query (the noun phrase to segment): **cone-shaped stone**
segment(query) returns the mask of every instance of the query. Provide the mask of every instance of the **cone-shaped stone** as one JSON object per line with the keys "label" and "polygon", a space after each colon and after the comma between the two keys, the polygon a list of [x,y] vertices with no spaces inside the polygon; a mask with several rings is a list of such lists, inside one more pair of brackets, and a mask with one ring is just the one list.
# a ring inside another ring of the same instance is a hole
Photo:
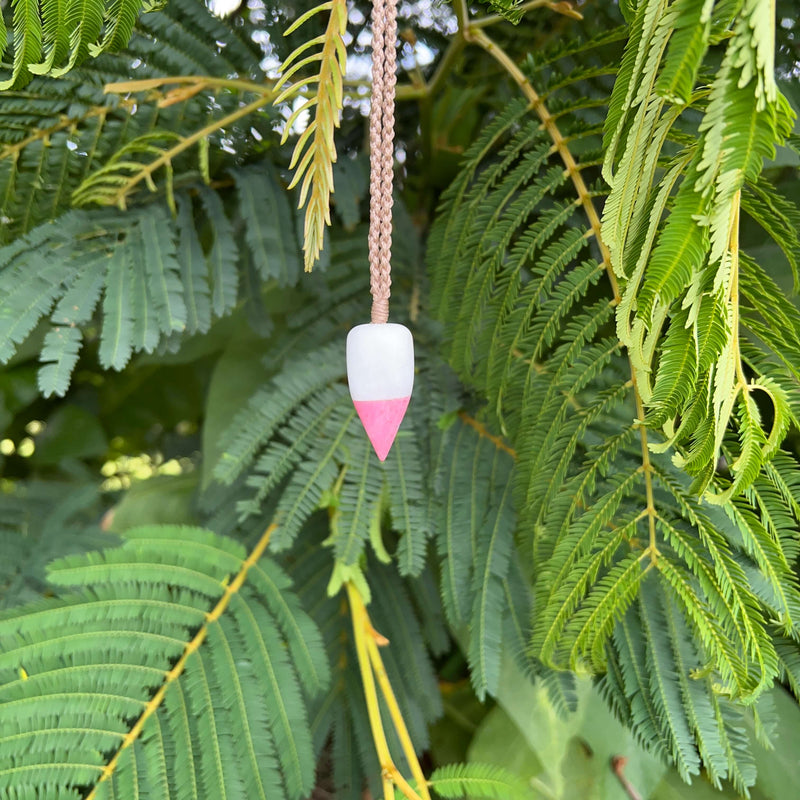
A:
{"label": "cone-shaped stone", "polygon": [[347,368],[350,393],[359,416],[380,461],[385,460],[394,440],[408,405],[413,386],[414,374],[414,362],[413,341],[410,331],[402,325],[386,323],[360,325],[350,330],[347,340]]}
{"label": "cone-shaped stone", "polygon": [[385,461],[406,411],[410,397],[396,399],[365,401],[354,401],[355,407],[367,434],[379,459]]}

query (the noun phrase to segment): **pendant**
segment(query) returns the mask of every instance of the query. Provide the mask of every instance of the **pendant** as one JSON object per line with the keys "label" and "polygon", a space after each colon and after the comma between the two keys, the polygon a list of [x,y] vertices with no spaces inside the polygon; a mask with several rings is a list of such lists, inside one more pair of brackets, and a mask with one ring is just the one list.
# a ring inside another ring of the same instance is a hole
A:
{"label": "pendant", "polygon": [[360,419],[379,459],[384,462],[393,443],[408,406],[414,382],[414,350],[411,332],[403,325],[392,323],[370,324],[358,325],[348,333],[346,352],[347,370],[350,393]]}

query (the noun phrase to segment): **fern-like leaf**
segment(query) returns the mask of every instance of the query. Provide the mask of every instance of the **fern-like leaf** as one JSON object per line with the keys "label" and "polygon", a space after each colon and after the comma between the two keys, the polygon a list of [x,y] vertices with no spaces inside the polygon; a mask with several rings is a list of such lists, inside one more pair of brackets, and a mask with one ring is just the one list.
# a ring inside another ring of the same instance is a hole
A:
{"label": "fern-like leaf", "polygon": [[[234,304],[238,273],[230,252],[236,253],[231,223],[224,214],[218,195],[206,189],[206,205],[222,214],[214,220],[215,237],[208,255],[204,254],[196,231],[201,223],[192,216],[192,200],[180,195],[181,211],[176,221],[157,205],[129,213],[109,212],[71,212],[50,225],[41,226],[0,251],[0,288],[7,287],[0,301],[0,359],[8,361],[42,318],[48,316],[61,333],[50,332],[42,347],[40,385],[44,393],[64,395],[80,348],[80,328],[92,320],[98,303],[102,311],[99,357],[102,367],[121,370],[136,352],[151,352],[172,334],[207,330],[216,309],[209,304],[219,298],[220,314],[229,312]],[[73,332],[63,333],[67,325]]]}
{"label": "fern-like leaf", "polygon": [[[47,0],[41,4],[27,0],[15,0],[12,26],[13,38],[13,67],[11,77],[0,83],[0,91],[23,86],[35,75],[62,76],[80,63],[90,54],[95,57],[105,52],[118,50],[127,44],[142,7],[142,0],[113,0],[108,4],[103,0]],[[1,53],[5,49],[6,33],[4,24]],[[105,18],[105,29],[101,40],[100,36]]]}
{"label": "fern-like leaf", "polygon": [[[319,633],[290,592],[288,581],[275,564],[259,557],[266,539],[248,559],[240,545],[195,528],[157,527],[132,530],[121,547],[83,556],[65,558],[50,566],[50,580],[68,590],[59,598],[6,613],[0,621],[0,695],[7,707],[25,707],[25,715],[4,716],[0,729],[3,746],[2,788],[12,796],[46,790],[65,793],[90,789],[93,797],[130,796],[170,788],[206,796],[224,796],[240,790],[253,797],[304,797],[313,787],[314,763],[304,702],[327,685],[329,675]],[[41,747],[58,753],[57,760],[41,760]],[[63,745],[80,728],[80,745]]]}
{"label": "fern-like leaf", "polygon": [[[170,175],[176,188],[198,178],[198,167],[187,140],[211,126],[199,139],[212,146],[214,155],[206,165],[207,181],[253,151],[252,129],[271,135],[269,115],[252,115],[240,101],[242,92],[226,90],[228,80],[239,86],[236,76],[247,79],[259,74],[260,50],[249,37],[253,28],[214,16],[202,1],[174,0],[168,7],[142,15],[124,54],[104,54],[102,59],[84,61],[79,68],[57,79],[44,75],[23,89],[4,91],[0,136],[0,209],[5,219],[0,238],[4,243],[69,209],[74,190],[99,173],[115,155],[133,141],[157,132],[158,153],[133,157],[139,166],[117,172],[135,188],[142,186],[149,167],[154,172],[153,181]],[[73,33],[72,54],[94,40],[85,25],[102,26],[103,3],[95,0],[57,2],[42,4],[51,10],[64,7],[78,18],[96,8],[100,16],[94,24],[87,17]],[[215,146],[221,139],[207,113],[212,102],[220,120],[250,116],[246,125],[226,122],[224,136],[237,153],[236,159]],[[138,58],[137,79],[116,91],[104,92],[105,85],[130,75],[130,63]],[[106,186],[104,201],[117,202],[120,187]],[[165,146],[165,137],[178,131],[187,132],[183,140]],[[167,153],[162,170],[151,162]],[[268,89],[252,84],[260,97]],[[180,75],[177,85],[164,76]]]}
{"label": "fern-like leaf", "polygon": [[[793,513],[789,492],[756,495],[792,410],[792,379],[769,365],[795,346],[797,324],[790,303],[780,302],[781,334],[766,334],[769,290],[759,290],[753,269],[729,236],[729,268],[741,257],[747,324],[769,336],[769,357],[758,360],[755,346],[745,345],[758,378],[730,391],[742,374],[730,356],[734,325],[726,285],[703,275],[711,247],[712,229],[695,222],[714,202],[692,188],[699,179],[700,154],[685,148],[669,163],[643,153],[639,170],[610,172],[620,186],[619,252],[630,254],[614,264],[609,286],[588,250],[579,207],[552,152],[550,136],[511,107],[469,148],[462,171],[448,190],[429,242],[433,305],[445,326],[446,356],[461,378],[487,398],[486,433],[502,432],[517,455],[513,478],[519,544],[533,559],[526,567],[536,595],[527,656],[553,665],[608,673],[608,683],[626,683],[611,643],[634,616],[641,631],[635,653],[642,677],[660,681],[648,691],[652,709],[617,706],[641,739],[661,741],[660,752],[689,776],[707,759],[741,787],[753,781],[752,770],[736,767],[738,735],[715,704],[715,735],[678,716],[671,656],[660,648],[665,619],[656,611],[640,619],[643,587],[653,573],[716,683],[732,698],[751,703],[774,681],[779,669],[770,621],[794,619],[797,594],[782,565],[786,554],[769,531]],[[636,83],[611,97],[620,152],[635,140],[669,142],[673,125],[636,118],[638,103],[656,86],[660,67],[651,60],[670,40],[673,18],[661,17],[665,4],[641,4],[634,34],[659,43],[630,46],[620,73]],[[533,74],[558,87],[547,102],[559,104],[557,148],[568,139],[578,151],[596,153],[597,128],[584,125],[582,80],[567,57],[561,74],[557,58]],[[444,607],[456,626],[470,620],[462,588],[475,558],[437,542],[443,554]],[[775,436],[762,429],[755,400],[764,381],[775,410]],[[714,451],[720,429],[733,471],[715,475]],[[740,406],[741,441],[727,434],[725,402]],[[654,177],[639,200],[622,185],[649,171]],[[698,486],[719,499],[723,511],[704,512],[695,495]],[[695,485],[662,454],[678,441],[677,464],[695,478]],[[440,476],[456,485],[469,474],[464,467]],[[615,304],[621,341],[608,333]],[[470,525],[465,508],[443,505],[463,517],[462,528]],[[724,357],[734,370],[715,379]],[[641,429],[648,424],[661,427],[664,436]],[[621,303],[614,303],[615,285],[622,283]],[[696,45],[675,40],[676,52]]]}
{"label": "fern-like leaf", "polygon": [[52,327],[46,336],[40,358],[44,365],[40,370],[38,376],[38,386],[43,395],[48,396],[55,395],[64,396],[68,388],[71,374],[77,362],[82,342],[82,333],[79,328],[71,327]]}
{"label": "fern-like leaf", "polygon": [[245,234],[255,266],[263,279],[276,279],[279,286],[293,286],[300,277],[300,269],[297,244],[294,236],[292,215],[286,196],[270,166],[265,164],[259,169],[238,170],[234,174],[238,192],[240,212],[245,226]]}
{"label": "fern-like leaf", "polygon": [[500,768],[488,765],[470,764],[468,765],[451,765],[439,768],[432,774],[430,782],[436,793],[443,798],[482,798],[498,800],[523,800],[533,797],[533,792],[522,780]]}

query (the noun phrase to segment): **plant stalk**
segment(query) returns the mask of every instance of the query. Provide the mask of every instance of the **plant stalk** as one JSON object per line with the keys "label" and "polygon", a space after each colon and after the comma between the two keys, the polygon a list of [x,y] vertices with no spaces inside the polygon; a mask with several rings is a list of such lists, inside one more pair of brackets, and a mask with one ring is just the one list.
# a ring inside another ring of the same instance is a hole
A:
{"label": "plant stalk", "polygon": [[[353,625],[354,639],[373,739],[381,768],[384,791],[387,800],[393,800],[393,793],[386,795],[388,785],[390,792],[393,783],[408,800],[430,800],[427,785],[412,746],[409,762],[423,793],[423,798],[411,787],[396,767],[391,755],[382,722],[369,644],[377,651],[377,645],[373,636],[373,629],[362,596],[354,583],[347,581],[346,587]],[[382,681],[386,674],[384,669],[378,673],[378,678],[398,735],[403,742],[402,731],[408,739],[407,730],[387,677],[385,687]],[[399,717],[399,724],[392,707],[392,700]],[[387,686],[391,699],[386,693]],[[383,667],[378,654],[378,662]]]}

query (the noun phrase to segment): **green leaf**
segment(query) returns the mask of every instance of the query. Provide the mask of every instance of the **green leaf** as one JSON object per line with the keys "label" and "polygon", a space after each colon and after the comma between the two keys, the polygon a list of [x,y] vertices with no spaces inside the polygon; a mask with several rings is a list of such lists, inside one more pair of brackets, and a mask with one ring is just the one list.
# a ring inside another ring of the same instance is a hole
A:
{"label": "green leaf", "polygon": [[654,91],[672,102],[687,104],[690,100],[700,66],[707,47],[711,21],[710,4],[704,0],[679,0],[671,10],[675,20],[671,22],[674,28],[664,62],[664,67],[657,80]]}
{"label": "green leaf", "polygon": [[162,214],[147,214],[141,216],[138,227],[139,240],[138,246],[143,257],[148,281],[148,293],[152,298],[153,306],[160,330],[165,333],[184,330],[186,323],[186,309],[182,295],[182,288],[179,276],[180,268],[175,258],[173,235],[170,225]]}
{"label": "green leaf", "polygon": [[125,245],[117,246],[108,262],[106,282],[107,286],[103,304],[103,329],[104,333],[99,352],[100,363],[103,367],[121,370],[128,362],[133,350],[134,322],[131,301],[134,295],[134,276]]}
{"label": "green leaf", "polygon": [[[121,548],[61,560],[52,565],[49,577],[61,587],[75,587],[53,600],[7,613],[0,622],[0,695],[4,702],[26,706],[27,713],[0,721],[0,737],[14,743],[3,750],[2,788],[15,794],[55,790],[64,796],[80,785],[125,796],[161,791],[165,781],[174,787],[221,798],[242,791],[253,797],[302,798],[314,785],[314,761],[305,705],[299,687],[313,694],[303,662],[289,662],[282,630],[289,617],[277,621],[262,593],[247,581],[225,595],[225,581],[237,574],[246,580],[245,554],[240,545],[195,528],[158,526],[132,529]],[[305,643],[316,660],[322,656],[318,633],[307,619],[292,635],[310,634]],[[31,741],[59,754],[58,769],[42,763]],[[74,726],[86,729],[79,747],[64,745]],[[110,766],[107,787],[97,781],[117,751],[120,759]],[[291,608],[295,601],[284,581],[282,589]],[[51,719],[58,713],[61,732],[53,732]],[[127,735],[130,746],[120,750]]]}
{"label": "green leaf", "polygon": [[470,642],[468,652],[472,683],[478,697],[483,700],[487,694],[496,695],[500,677],[500,659],[502,639],[502,620],[504,601],[504,580],[507,574],[514,547],[513,533],[515,520],[510,501],[510,459],[502,452],[496,450],[492,466],[489,488],[491,499],[499,505],[486,511],[482,522],[476,533],[475,556],[472,591],[474,597],[470,618]]}
{"label": "green leaf", "polygon": [[362,218],[360,206],[368,191],[368,170],[363,158],[341,158],[333,166],[335,193],[333,197],[334,207],[346,231],[353,231]]}
{"label": "green leaf", "polygon": [[35,0],[12,0],[13,16],[14,59],[12,76],[8,79],[0,82],[0,91],[5,91],[17,85],[21,85],[29,80],[28,64],[36,64],[41,54],[42,38],[42,27],[39,12],[39,3]]}
{"label": "green leaf", "polygon": [[[177,198],[179,212],[177,220],[179,235],[176,257],[179,261],[184,304],[186,308],[186,333],[190,335],[197,332],[204,333],[208,331],[211,325],[211,314],[210,291],[208,280],[208,270],[192,216],[192,201],[187,195],[179,194]],[[228,306],[223,302],[219,308],[215,309],[219,313],[223,313]]]}
{"label": "green leaf", "polygon": [[422,458],[415,432],[401,429],[391,450],[392,456],[384,464],[385,481],[388,486],[389,498],[389,509],[393,528],[401,534],[397,555],[400,574],[410,576],[418,576],[426,564],[427,540],[432,531],[427,512],[427,490],[425,476],[422,472]]}
{"label": "green leaf", "polygon": [[38,386],[43,395],[47,396],[56,395],[63,397],[66,393],[69,383],[71,374],[77,362],[82,342],[82,334],[80,328],[68,327],[53,327],[48,331],[40,357],[43,364],[38,373]]}
{"label": "green leaf", "polygon": [[214,313],[221,316],[236,305],[239,277],[237,269],[238,249],[233,234],[233,228],[226,215],[218,194],[204,187],[201,191],[200,197],[213,233],[213,242],[206,257],[212,285],[211,300]]}
{"label": "green leaf", "polygon": [[47,74],[52,68],[55,63],[60,65],[69,50],[70,31],[66,18],[69,4],[67,0],[58,0],[44,3],[41,11],[42,23],[42,39],[45,44],[45,50],[49,50],[46,61],[40,64],[29,64],[28,68],[32,74]]}
{"label": "green leaf", "polygon": [[439,768],[431,775],[430,782],[436,793],[442,798],[482,798],[502,800],[521,800],[532,797],[532,792],[521,779],[517,778],[503,769],[490,765],[468,764],[470,765],[453,765]]}
{"label": "green leaf", "polygon": [[114,52],[124,47],[130,38],[138,16],[143,4],[141,0],[114,0],[106,12],[106,22],[103,40],[92,52],[93,57],[105,51]]}
{"label": "green leaf", "polygon": [[273,169],[265,163],[259,167],[233,171],[237,187],[242,218],[245,228],[245,238],[249,246],[254,263],[264,279],[275,278],[280,286],[294,286],[302,272],[298,246],[293,235],[293,216],[286,196],[279,184]]}

